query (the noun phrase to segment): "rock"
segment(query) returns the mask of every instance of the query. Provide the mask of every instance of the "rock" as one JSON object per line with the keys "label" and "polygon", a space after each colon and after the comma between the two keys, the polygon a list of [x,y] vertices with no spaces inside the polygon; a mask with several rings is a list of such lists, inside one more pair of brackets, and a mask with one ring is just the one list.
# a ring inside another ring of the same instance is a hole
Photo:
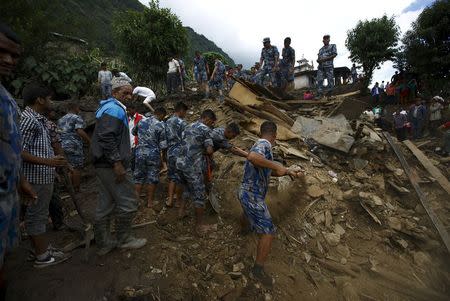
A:
{"label": "rock", "polygon": [[350,283],[351,279],[348,277],[339,276],[334,278],[337,287],[339,292],[342,297],[342,300],[347,301],[359,301],[361,300],[356,290],[352,284]]}
{"label": "rock", "polygon": [[364,169],[367,165],[368,165],[369,161],[362,159],[357,158],[353,159],[353,165],[355,169],[360,170]]}
{"label": "rock", "polygon": [[352,180],[351,179],[350,184],[352,187],[361,187],[362,184],[359,182]]}
{"label": "rock", "polygon": [[309,253],[305,252],[303,252],[303,254],[307,263],[309,263],[311,259],[311,255]]}
{"label": "rock", "polygon": [[320,212],[315,214],[314,213],[313,217],[316,224],[321,224],[319,223],[325,222],[325,217],[324,212]]}
{"label": "rock", "polygon": [[342,236],[346,232],[342,226],[338,224],[335,224],[334,231],[334,233],[340,235],[338,236]]}
{"label": "rock", "polygon": [[230,272],[228,273],[233,280],[236,280],[242,277],[242,273],[240,272]]}
{"label": "rock", "polygon": [[417,204],[415,208],[415,212],[417,212],[419,214],[425,214],[426,212],[421,204]]}
{"label": "rock", "polygon": [[332,218],[331,213],[328,209],[326,212],[325,210],[325,226],[329,228],[330,228],[332,223]]}
{"label": "rock", "polygon": [[367,173],[361,170],[357,170],[354,174],[354,177],[360,180],[365,180],[370,178],[367,174]]}
{"label": "rock", "polygon": [[336,250],[339,254],[340,255],[346,258],[349,258],[350,256],[350,251],[348,246],[340,244],[338,244],[336,248]]}
{"label": "rock", "polygon": [[264,301],[269,301],[273,300],[272,295],[268,293],[265,293],[264,296]]}
{"label": "rock", "polygon": [[315,238],[317,234],[317,230],[316,232],[315,226],[314,228],[310,223],[306,222],[304,224],[304,229],[305,231],[310,237]]}
{"label": "rock", "polygon": [[359,195],[358,194],[355,190],[351,189],[349,190],[348,190],[344,192],[343,193],[343,199],[346,200],[350,200],[355,198]]}
{"label": "rock", "polygon": [[400,175],[401,177],[404,173],[403,169],[397,168],[394,170],[394,174],[400,177]]}
{"label": "rock", "polygon": [[423,252],[419,251],[415,252],[413,252],[413,256],[414,262],[415,264],[421,267],[425,267],[429,265],[431,263],[431,259],[429,255]]}
{"label": "rock", "polygon": [[382,199],[376,195],[372,195],[371,198],[371,199],[376,206],[382,206],[384,203]]}
{"label": "rock", "polygon": [[340,263],[344,265],[347,263],[347,259],[343,257],[340,259]]}
{"label": "rock", "polygon": [[378,188],[383,191],[385,191],[386,185],[385,187],[385,183],[384,176],[382,174],[378,174],[373,176],[372,177],[370,181],[373,184]]}
{"label": "rock", "polygon": [[334,233],[322,232],[323,235],[327,243],[331,246],[335,246],[339,244],[340,240],[340,235]]}
{"label": "rock", "polygon": [[223,264],[219,262],[219,263],[214,264],[211,268],[211,273],[221,275],[225,275],[224,267]]}
{"label": "rock", "polygon": [[245,267],[245,265],[241,262],[234,264],[233,267],[233,272],[238,272],[242,271]]}
{"label": "rock", "polygon": [[310,197],[315,198],[317,198],[323,195],[324,193],[324,191],[317,185],[312,185],[307,188],[307,193]]}
{"label": "rock", "polygon": [[398,238],[394,240],[396,241],[395,242],[401,247],[405,249],[408,247],[408,244],[404,239]]}
{"label": "rock", "polygon": [[388,217],[387,220],[389,227],[390,227],[395,230],[400,231],[402,228],[402,224],[400,219],[395,217]]}

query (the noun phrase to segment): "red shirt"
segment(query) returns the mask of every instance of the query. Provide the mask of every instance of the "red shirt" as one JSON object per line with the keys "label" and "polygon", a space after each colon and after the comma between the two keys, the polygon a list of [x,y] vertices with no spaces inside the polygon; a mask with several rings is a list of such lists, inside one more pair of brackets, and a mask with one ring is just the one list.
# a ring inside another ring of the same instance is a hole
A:
{"label": "red shirt", "polygon": [[[137,146],[138,142],[138,138],[137,136],[133,136],[132,133],[133,128],[139,123],[139,121],[143,119],[143,115],[140,114],[136,112],[132,119],[131,117],[128,118],[129,124],[130,136],[130,142],[132,142],[133,141],[132,139],[134,138],[134,143],[131,143],[131,147],[133,148],[133,147]],[[132,124],[130,124],[131,120],[132,122]]]}

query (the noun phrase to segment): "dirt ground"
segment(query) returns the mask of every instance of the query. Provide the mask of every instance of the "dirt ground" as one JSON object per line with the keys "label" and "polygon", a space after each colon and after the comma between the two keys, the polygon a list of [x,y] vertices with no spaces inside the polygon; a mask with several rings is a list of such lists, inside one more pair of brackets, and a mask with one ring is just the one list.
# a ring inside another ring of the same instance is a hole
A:
{"label": "dirt ground", "polygon": [[[136,236],[147,238],[148,242],[142,249],[130,251],[116,250],[104,257],[95,256],[95,244],[91,246],[89,262],[83,262],[84,247],[75,249],[70,260],[60,265],[39,270],[26,261],[30,240],[24,240],[19,249],[8,258],[6,269],[9,281],[8,300],[257,300],[450,300],[450,269],[448,253],[424,210],[392,150],[385,140],[378,142],[363,140],[356,143],[348,155],[324,148],[311,155],[302,142],[300,148],[308,154],[310,161],[286,156],[275,147],[276,158],[288,165],[300,165],[305,171],[305,179],[293,181],[287,178],[273,179],[268,198],[269,206],[278,230],[266,268],[275,280],[273,288],[266,288],[248,277],[255,256],[256,238],[253,234],[241,235],[239,225],[240,205],[235,195],[242,175],[244,160],[220,151],[214,155],[217,164],[214,186],[220,201],[221,209],[218,215],[209,210],[208,221],[217,224],[217,230],[207,237],[199,238],[193,232],[194,214],[182,220],[176,219],[176,210],[163,208],[167,187],[164,175],[157,192],[158,204],[154,209],[140,208],[135,224],[150,223],[135,230]],[[448,196],[438,183],[432,181],[415,157],[402,145],[403,152],[420,177],[422,190],[448,231],[450,225]],[[80,198],[84,210],[92,217],[96,201],[96,181],[88,167],[84,172],[84,182]],[[189,116],[190,121],[195,120],[202,108],[211,107],[218,113],[220,126],[235,116],[229,110],[210,101],[199,105]],[[52,245],[62,247],[78,239],[77,232],[66,230],[57,232],[50,230]],[[255,136],[244,130],[242,135],[233,141],[237,146],[249,149]],[[78,219],[68,198],[64,198],[68,225]],[[399,194],[388,182],[394,182],[408,189],[409,193]],[[440,141],[434,137],[426,149],[427,155],[433,156],[432,151]],[[447,178],[449,163],[438,165]],[[329,171],[337,173],[337,181],[330,176]],[[164,103],[170,109],[171,103]]]}

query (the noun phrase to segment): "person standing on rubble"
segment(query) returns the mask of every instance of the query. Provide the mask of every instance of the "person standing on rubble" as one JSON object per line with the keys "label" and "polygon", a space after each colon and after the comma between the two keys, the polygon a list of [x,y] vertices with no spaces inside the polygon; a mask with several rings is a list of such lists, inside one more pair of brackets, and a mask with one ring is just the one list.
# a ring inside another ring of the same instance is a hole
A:
{"label": "person standing on rubble", "polygon": [[139,98],[143,99],[143,104],[151,111],[149,112],[154,112],[154,111],[153,107],[149,104],[153,101],[156,100],[156,94],[150,88],[146,87],[136,86],[133,90],[132,94],[133,94],[134,99],[136,100]]}
{"label": "person standing on rubble", "polygon": [[52,93],[49,89],[36,85],[30,85],[25,87],[22,93],[26,107],[21,116],[20,127],[23,140],[22,147],[22,170],[24,175],[32,186],[37,195],[37,200],[27,206],[25,214],[25,224],[27,232],[30,236],[34,249],[34,267],[41,268],[61,263],[70,257],[62,252],[54,250],[49,244],[46,234],[46,226],[48,221],[49,209],[49,205],[52,197],[55,175],[55,167],[63,167],[67,166],[67,162],[63,155],[55,155],[54,150],[51,144],[51,139],[47,123],[47,118],[43,115],[50,110]]}
{"label": "person standing on rubble", "polygon": [[168,199],[166,203],[167,208],[173,206],[174,193],[176,195],[178,203],[181,199],[181,194],[182,190],[180,186],[180,180],[177,172],[176,165],[177,158],[179,157],[182,135],[183,132],[187,125],[187,123],[184,119],[186,115],[188,108],[183,102],[178,102],[175,106],[175,111],[173,115],[166,121],[166,135],[168,147],[167,152],[168,174],[167,176],[169,181],[168,188]]}
{"label": "person standing on rubble", "polygon": [[[197,76],[196,77],[197,82],[201,89],[206,93],[207,87],[208,76],[209,72],[209,68],[206,59],[203,57],[199,51],[195,51],[195,56],[193,60],[193,70],[196,71]],[[205,98],[207,98],[206,96],[205,94]]]}
{"label": "person standing on rubble", "polygon": [[215,60],[214,69],[211,75],[211,77],[207,87],[206,88],[206,93],[205,98],[208,99],[210,95],[210,88],[214,88],[218,91],[219,95],[218,99],[221,104],[224,100],[223,91],[224,86],[223,81],[224,83],[226,69],[224,64],[217,58]]}
{"label": "person standing on rubble", "polygon": [[71,180],[75,192],[79,192],[81,180],[81,170],[84,164],[83,140],[89,144],[90,142],[90,138],[84,130],[85,124],[81,116],[79,115],[80,111],[79,103],[75,102],[70,102],[68,105],[68,113],[58,120],[58,126],[61,136],[61,145],[64,151],[64,153],[68,161],[72,168],[71,173]]}
{"label": "person standing on rubble", "polygon": [[[126,170],[129,166],[131,154],[130,149],[130,137],[128,125],[128,121],[125,104],[130,102],[132,98],[132,87],[126,79],[116,78],[112,82],[112,97],[101,102],[96,114],[96,124],[91,143],[91,155],[99,185],[99,197],[95,215],[94,233],[99,255],[105,255],[117,247],[127,249],[136,249],[142,247],[147,243],[146,239],[134,238],[131,234],[131,225],[137,211],[138,205],[133,183]],[[113,240],[111,236],[111,220],[114,215],[116,220],[115,224],[117,241]]]}
{"label": "person standing on rubble", "polygon": [[272,286],[272,278],[264,272],[264,266],[270,251],[275,232],[275,228],[265,200],[270,180],[270,176],[283,176],[300,177],[302,174],[299,170],[287,168],[273,161],[272,145],[275,141],[277,134],[277,127],[275,123],[271,121],[264,121],[260,128],[260,138],[251,148],[244,167],[244,173],[241,185],[238,192],[238,196],[243,210],[243,215],[241,221],[243,226],[260,235],[257,250],[256,260],[251,271],[251,277],[259,281],[266,286]]}
{"label": "person standing on rubble", "polygon": [[180,82],[179,77],[181,73],[181,70],[179,62],[174,58],[170,57],[168,61],[167,82],[167,95],[171,95],[171,94],[176,92],[178,88],[179,82]]}
{"label": "person standing on rubble", "polygon": [[101,91],[102,99],[106,99],[111,96],[111,81],[113,77],[111,71],[107,70],[107,63],[102,61],[101,65],[101,69],[98,73],[98,84],[100,85]]}
{"label": "person standing on rubble", "polygon": [[294,76],[295,54],[295,50],[290,46],[291,42],[291,38],[287,36],[284,40],[284,47],[282,50],[282,58],[279,65],[280,67],[280,71],[281,83],[279,83],[279,87],[285,91],[288,85],[288,84],[294,81]]}
{"label": "person standing on rubble", "polygon": [[[226,125],[226,127],[220,127],[214,128],[211,132],[211,137],[213,141],[213,148],[215,152],[221,149],[227,150],[233,154],[245,158],[249,155],[247,152],[233,145],[229,141],[240,135],[240,130],[238,124],[233,122]],[[213,177],[212,173],[215,166],[212,155],[205,155],[204,169],[205,179],[206,184],[208,190]]]}
{"label": "person standing on rubble", "polygon": [[329,97],[334,87],[334,68],[333,61],[337,54],[336,44],[330,44],[330,35],[323,35],[323,42],[324,46],[319,50],[317,62],[318,62],[317,78],[318,86],[318,98],[322,98],[324,91],[323,82],[326,77],[327,81],[326,93]]}
{"label": "person standing on rubble", "polygon": [[179,216],[181,218],[185,216],[186,196],[189,194],[194,204],[196,217],[196,231],[198,235],[202,235],[211,230],[211,225],[204,224],[203,217],[205,209],[206,194],[203,165],[204,159],[204,155],[210,155],[214,153],[213,142],[211,138],[211,128],[217,120],[215,113],[212,110],[208,109],[203,111],[198,121],[191,124],[186,127],[183,133],[179,156],[177,157],[176,165],[180,179],[181,184],[183,184],[185,190],[180,203]]}
{"label": "person standing on rubble", "polygon": [[167,147],[166,128],[163,120],[166,114],[166,110],[162,107],[155,109],[154,115],[146,114],[146,118],[140,121],[138,125],[134,127],[133,132],[138,138],[138,144],[136,148],[136,154],[135,169],[133,175],[137,197],[140,197],[142,189],[145,185],[147,192],[147,208],[153,207],[154,194],[158,183],[162,162],[165,161]]}
{"label": "person standing on rubble", "polygon": [[413,135],[413,139],[417,139],[421,138],[423,133],[423,129],[426,117],[426,110],[425,106],[421,103],[420,99],[417,99],[415,104],[410,108],[408,116],[410,117],[410,120],[412,124]]}
{"label": "person standing on rubble", "polygon": [[270,81],[270,86],[276,86],[276,73],[278,70],[279,56],[279,52],[276,46],[272,46],[269,36],[263,39],[263,43],[264,47],[262,48],[260,60],[259,64],[262,68],[259,75],[259,84],[264,86],[264,81],[267,75],[269,75]]}

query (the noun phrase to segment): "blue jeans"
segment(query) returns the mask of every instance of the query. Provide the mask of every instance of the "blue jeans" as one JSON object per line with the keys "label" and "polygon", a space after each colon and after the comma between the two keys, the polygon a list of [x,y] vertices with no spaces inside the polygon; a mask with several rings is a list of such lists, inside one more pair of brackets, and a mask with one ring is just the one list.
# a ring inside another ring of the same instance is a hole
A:
{"label": "blue jeans", "polygon": [[102,98],[103,97],[105,97],[105,99],[109,98],[111,96],[112,90],[112,85],[110,84],[103,84],[102,82],[101,87]]}

